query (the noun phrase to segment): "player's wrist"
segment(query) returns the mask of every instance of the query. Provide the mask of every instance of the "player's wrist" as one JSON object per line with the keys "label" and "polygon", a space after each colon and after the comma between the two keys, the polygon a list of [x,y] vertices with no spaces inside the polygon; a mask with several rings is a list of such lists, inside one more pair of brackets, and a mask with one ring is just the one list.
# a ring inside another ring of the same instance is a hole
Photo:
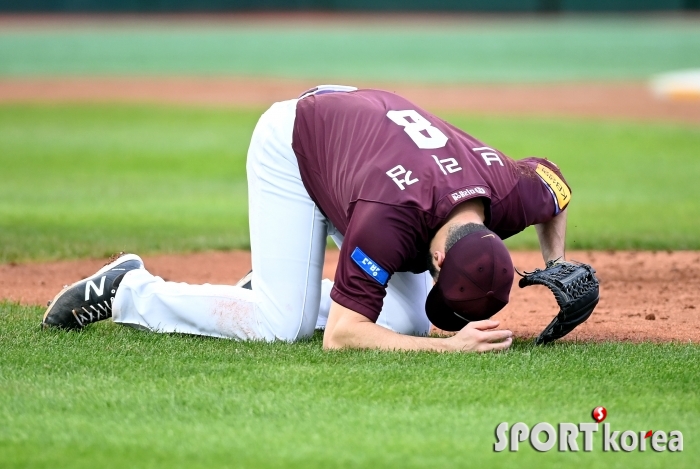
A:
{"label": "player's wrist", "polygon": [[444,342],[446,352],[468,352],[473,351],[474,344],[467,341],[462,337],[458,334],[444,339],[439,339]]}
{"label": "player's wrist", "polygon": [[545,264],[548,268],[553,266],[559,264],[566,262],[566,261],[563,255],[556,257],[549,258],[551,259],[546,260]]}

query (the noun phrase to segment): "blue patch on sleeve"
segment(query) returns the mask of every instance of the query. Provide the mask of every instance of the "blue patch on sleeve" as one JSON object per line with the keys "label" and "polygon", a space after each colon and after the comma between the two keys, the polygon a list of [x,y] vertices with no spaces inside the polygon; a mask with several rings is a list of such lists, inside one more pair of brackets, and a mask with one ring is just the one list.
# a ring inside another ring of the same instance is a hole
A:
{"label": "blue patch on sleeve", "polygon": [[370,258],[357,246],[351,255],[352,260],[372,278],[382,285],[386,285],[389,278],[389,273]]}

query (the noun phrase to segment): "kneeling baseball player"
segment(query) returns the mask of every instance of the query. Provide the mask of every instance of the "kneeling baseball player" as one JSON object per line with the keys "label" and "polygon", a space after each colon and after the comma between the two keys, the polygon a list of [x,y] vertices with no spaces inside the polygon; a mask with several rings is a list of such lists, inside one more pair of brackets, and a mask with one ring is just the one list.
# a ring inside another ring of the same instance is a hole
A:
{"label": "kneeling baseball player", "polygon": [[[63,289],[49,305],[42,325],[74,330],[110,317],[117,323],[161,333],[183,333],[244,340],[293,341],[311,336],[316,328],[324,328],[324,348],[367,348],[392,350],[493,351],[508,349],[512,342],[512,331],[499,329],[499,321],[488,320],[508,303],[515,267],[502,240],[535,224],[546,268],[525,274],[519,285],[544,284],[554,292],[561,311],[535,341],[543,344],[560,338],[588,318],[598,301],[598,283],[590,265],[565,262],[566,209],[572,193],[556,164],[536,157],[515,161],[401,97],[386,91],[327,85],[310,90],[297,99],[277,103],[261,116],[252,136],[247,161],[252,272],[237,285],[193,285],[165,281],[149,273],[137,254],[121,255],[92,276]],[[341,248],[335,281],[321,280],[327,235]],[[450,337],[428,337],[431,322],[440,329],[459,332]]]}

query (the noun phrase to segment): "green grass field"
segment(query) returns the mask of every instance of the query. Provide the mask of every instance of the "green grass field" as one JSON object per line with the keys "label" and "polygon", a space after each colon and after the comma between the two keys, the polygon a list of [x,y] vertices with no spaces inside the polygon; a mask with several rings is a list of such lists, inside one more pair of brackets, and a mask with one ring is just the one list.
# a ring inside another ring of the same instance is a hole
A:
{"label": "green grass field", "polygon": [[[517,342],[510,352],[490,355],[449,355],[429,353],[322,352],[319,336],[299,344],[246,343],[194,337],[149,334],[100,322],[83,333],[44,332],[37,328],[41,310],[0,303],[0,393],[0,460],[3,468],[36,467],[181,467],[186,468],[239,467],[357,468],[361,467],[412,468],[457,467],[604,467],[693,468],[700,457],[700,398],[697,392],[697,378],[700,374],[700,347],[692,345],[569,344],[537,349],[528,342]],[[593,452],[538,453],[523,444],[519,453],[493,453],[494,431],[498,423],[591,422],[590,411],[598,405],[606,406],[613,430],[682,430],[684,437],[683,453],[632,452],[603,453],[602,431],[595,435]]]}
{"label": "green grass field", "polygon": [[95,256],[102,256],[117,249],[173,252],[212,249],[244,248],[248,246],[245,156],[250,135],[260,112],[204,110],[130,106],[21,106],[0,106],[0,163],[5,181],[0,188],[0,261]]}
{"label": "green grass field", "polygon": [[[541,349],[519,339],[509,352],[491,355],[443,355],[427,353],[322,352],[320,335],[299,344],[245,343],[175,335],[155,335],[100,322],[78,334],[38,329],[43,310],[0,301],[0,468],[219,467],[324,468],[397,467],[606,467],[695,467],[700,457],[700,399],[697,392],[700,350],[697,344],[560,343]],[[583,80],[647,80],[652,73],[700,66],[700,29],[695,21],[646,17],[630,20],[619,16],[566,18],[548,21],[530,19],[419,25],[181,25],[153,23],[5,29],[0,32],[0,78],[66,75],[240,75],[344,81],[503,82]],[[88,104],[0,104],[0,263],[105,256],[120,249],[148,254],[248,247],[245,155],[250,134],[262,109],[220,109],[156,105]],[[689,125],[584,119],[508,118],[442,113],[437,114],[515,158],[545,155],[559,164],[574,190],[568,240],[568,249],[700,249],[699,127]],[[597,405],[606,405],[613,430],[681,430],[685,436],[683,453],[602,453],[599,433],[592,453],[538,453],[523,444],[519,453],[493,453],[494,431],[499,422],[591,422],[590,412]],[[528,231],[508,242],[513,249],[535,248],[534,234]]]}
{"label": "green grass field", "polygon": [[[0,262],[98,256],[121,250],[145,253],[242,248],[248,247],[245,160],[247,144],[260,111],[200,109],[184,107],[107,105],[0,105],[0,163],[5,181],[0,186]],[[445,118],[517,159],[533,155],[548,157],[560,165],[574,190],[568,246],[573,249],[700,249],[700,218],[700,186],[694,183],[700,171],[697,150],[700,146],[700,129],[688,126],[580,120],[505,118],[446,114]],[[534,233],[524,233],[508,243],[515,248],[536,248]]]}

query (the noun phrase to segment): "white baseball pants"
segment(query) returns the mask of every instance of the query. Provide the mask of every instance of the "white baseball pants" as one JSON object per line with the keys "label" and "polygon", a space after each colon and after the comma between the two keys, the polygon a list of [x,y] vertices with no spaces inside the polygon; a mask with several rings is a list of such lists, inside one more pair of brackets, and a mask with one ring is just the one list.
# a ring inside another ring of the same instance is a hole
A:
{"label": "white baseball pants", "polygon": [[[126,274],[117,292],[113,306],[113,320],[118,323],[161,333],[183,333],[246,340],[277,340],[292,341],[311,336],[316,328],[324,328],[329,311],[332,281],[321,279],[327,236],[331,236],[340,248],[342,237],[312,201],[302,183],[296,157],[291,147],[297,99],[274,104],[260,119],[253,133],[247,159],[250,234],[253,273],[251,290],[229,285],[194,285],[164,281],[145,270],[135,270]],[[430,325],[424,310],[424,303],[432,284],[429,274],[395,273],[390,280],[378,324],[400,333],[414,335],[427,335]]]}

